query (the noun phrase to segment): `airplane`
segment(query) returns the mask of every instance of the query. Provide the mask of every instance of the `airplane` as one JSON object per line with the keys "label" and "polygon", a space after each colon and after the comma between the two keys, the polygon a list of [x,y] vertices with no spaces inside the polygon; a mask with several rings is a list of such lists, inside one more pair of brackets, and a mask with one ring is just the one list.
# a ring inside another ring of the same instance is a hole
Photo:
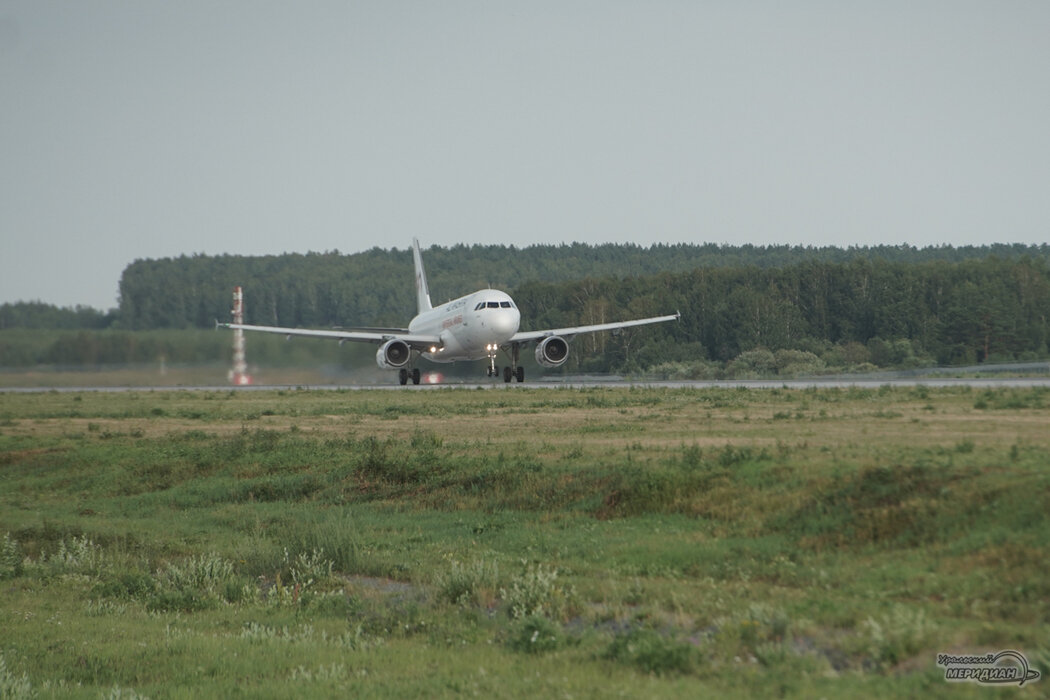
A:
{"label": "airplane", "polygon": [[364,342],[381,344],[376,353],[376,363],[383,370],[397,370],[400,384],[420,384],[420,369],[414,366],[414,355],[436,363],[488,359],[487,377],[498,377],[500,373],[496,363],[499,352],[504,352],[512,364],[503,367],[503,382],[524,382],[524,368],[519,364],[521,348],[535,342],[535,360],[543,367],[556,368],[564,364],[569,356],[569,341],[576,335],[678,320],[679,314],[612,323],[523,332],[519,330],[520,312],[512,298],[505,292],[492,289],[480,290],[436,307],[432,305],[418,240],[414,238],[412,247],[417,299],[417,314],[406,328],[371,328],[351,330],[317,330],[216,322],[218,327],[236,330],[267,332],[292,336],[335,339],[341,342]]}

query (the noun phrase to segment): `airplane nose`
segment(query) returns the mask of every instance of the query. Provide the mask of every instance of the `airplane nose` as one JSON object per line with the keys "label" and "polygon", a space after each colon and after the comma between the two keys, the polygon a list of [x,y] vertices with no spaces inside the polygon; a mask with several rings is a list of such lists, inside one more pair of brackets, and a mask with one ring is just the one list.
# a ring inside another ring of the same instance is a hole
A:
{"label": "airplane nose", "polygon": [[496,332],[510,336],[517,332],[520,320],[520,313],[515,309],[500,310],[492,320],[492,328]]}

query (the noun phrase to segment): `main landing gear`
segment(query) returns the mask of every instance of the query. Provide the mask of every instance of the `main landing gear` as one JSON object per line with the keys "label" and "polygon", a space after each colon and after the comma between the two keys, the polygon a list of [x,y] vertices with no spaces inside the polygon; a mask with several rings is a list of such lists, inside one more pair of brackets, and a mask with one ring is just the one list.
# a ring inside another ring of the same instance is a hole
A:
{"label": "main landing gear", "polygon": [[503,370],[503,376],[505,383],[510,383],[514,378],[519,383],[524,382],[524,368],[519,365],[516,369],[506,365]]}
{"label": "main landing gear", "polygon": [[[504,382],[509,383],[515,380],[520,383],[524,381],[524,367],[519,366],[516,368],[509,366],[505,366],[502,370],[502,375]],[[487,368],[486,372],[486,376],[491,377],[499,377],[501,374],[500,368],[496,366]]]}
{"label": "main landing gear", "polygon": [[[518,364],[519,360],[519,343],[513,343],[510,348],[510,354],[512,362],[512,366],[507,366],[503,368],[502,374],[505,383],[510,383],[514,378],[519,383],[523,383],[525,375],[524,368]],[[487,347],[488,353],[489,366],[487,372],[487,377],[500,377],[500,371],[496,363],[496,353],[499,348],[498,345],[491,345]]]}
{"label": "main landing gear", "polygon": [[419,368],[414,368],[410,371],[405,368],[399,369],[399,381],[401,385],[406,385],[410,377],[413,384],[416,385],[420,384],[421,377]]}

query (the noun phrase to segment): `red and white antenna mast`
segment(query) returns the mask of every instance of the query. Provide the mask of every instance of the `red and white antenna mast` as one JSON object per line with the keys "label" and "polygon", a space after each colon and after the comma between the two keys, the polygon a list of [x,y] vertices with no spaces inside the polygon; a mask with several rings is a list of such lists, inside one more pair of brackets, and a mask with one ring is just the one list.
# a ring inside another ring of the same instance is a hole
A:
{"label": "red and white antenna mast", "polygon": [[[247,372],[244,334],[242,329],[236,328],[234,332],[233,341],[233,366],[229,374],[229,378],[232,384],[239,386],[252,384],[252,378]],[[233,291],[233,304],[232,315],[234,324],[244,324],[244,313],[243,292],[241,286],[236,286]]]}

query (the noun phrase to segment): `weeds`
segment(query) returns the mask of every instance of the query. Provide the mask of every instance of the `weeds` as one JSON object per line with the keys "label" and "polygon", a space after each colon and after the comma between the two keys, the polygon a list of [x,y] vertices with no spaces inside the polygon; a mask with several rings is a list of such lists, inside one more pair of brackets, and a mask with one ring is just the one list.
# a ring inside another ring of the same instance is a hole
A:
{"label": "weeds", "polygon": [[712,650],[718,657],[726,660],[753,657],[764,663],[774,661],[786,652],[784,646],[788,639],[790,628],[790,618],[782,610],[763,603],[750,603],[744,611],[735,615],[717,620],[715,624],[716,630],[711,641]]}
{"label": "weeds", "polygon": [[56,552],[48,557],[41,559],[41,564],[53,575],[78,573],[98,575],[105,561],[100,547],[86,536],[74,537],[68,540],[64,539],[60,541]]}
{"label": "weeds", "polygon": [[637,667],[644,672],[662,675],[671,674],[689,674],[697,670],[701,662],[701,656],[697,647],[690,643],[679,640],[651,629],[643,628],[635,628],[626,633],[615,636],[604,653],[605,658]]}
{"label": "weeds", "polygon": [[902,605],[895,605],[889,612],[877,618],[869,617],[860,625],[861,637],[866,643],[864,651],[878,667],[893,666],[925,649],[935,636],[936,628],[928,619],[924,611],[920,609],[912,609]]}
{"label": "weeds", "polygon": [[332,577],[333,561],[324,556],[324,550],[315,548],[308,552],[299,552],[294,561],[290,563],[288,549],[284,550],[285,563],[290,566],[290,571],[293,582],[304,588],[312,585],[316,582],[322,584],[327,583]]}
{"label": "weeds", "polygon": [[558,569],[540,564],[531,565],[526,564],[523,571],[511,580],[509,588],[501,590],[501,595],[508,606],[510,616],[518,620],[530,617],[544,617],[555,620],[563,619],[574,605],[575,591],[571,586],[564,586],[558,580]]}
{"label": "weeds", "polygon": [[224,588],[226,584],[232,580],[234,575],[233,563],[213,553],[199,556],[194,556],[183,562],[170,563],[159,577],[167,585],[176,589],[194,589],[207,594],[215,594]]}
{"label": "weeds", "polygon": [[[304,556],[306,552],[317,552],[319,559],[316,563],[328,570],[314,577],[321,581],[331,574],[332,569],[347,573],[371,573],[366,544],[362,541],[361,532],[367,527],[356,520],[348,510],[344,510],[336,517],[326,517],[315,520],[311,519],[297,521],[288,527],[288,541],[301,551],[299,556]],[[331,566],[324,564],[325,559],[329,561]],[[310,566],[302,566],[304,570]]]}
{"label": "weeds", "polygon": [[291,672],[291,681],[308,682],[322,682],[341,681],[346,679],[349,674],[345,665],[341,663],[334,663],[328,666],[322,665],[313,670],[307,669],[300,665]]}
{"label": "weeds", "polygon": [[10,533],[5,533],[2,543],[0,543],[0,580],[10,578],[14,578],[20,576],[23,570],[23,564],[19,545],[17,541],[11,538]]}
{"label": "weeds", "polygon": [[499,563],[492,559],[479,559],[465,564],[455,559],[450,559],[448,571],[436,577],[435,584],[440,598],[459,606],[477,606],[488,607],[493,605],[500,583]]}
{"label": "weeds", "polygon": [[254,643],[260,643],[276,641],[293,644],[311,642],[315,637],[315,628],[310,625],[301,625],[291,629],[286,626],[279,628],[251,621],[246,623],[239,634],[239,638]]}
{"label": "weeds", "polygon": [[507,646],[515,651],[536,654],[554,651],[564,646],[566,642],[566,638],[562,629],[558,624],[543,616],[529,616],[517,620],[510,626]]}
{"label": "weeds", "polygon": [[118,686],[113,686],[106,695],[102,696],[108,700],[148,700],[149,696],[143,695],[130,688],[125,688]]}
{"label": "weeds", "polygon": [[934,525],[940,514],[940,500],[952,478],[945,468],[920,466],[873,467],[837,478],[833,485],[794,513],[772,518],[769,525],[800,537],[813,546],[826,544],[860,546],[871,544],[901,543],[916,546],[941,536],[940,529]]}
{"label": "weeds", "polygon": [[32,684],[27,674],[17,675],[7,668],[6,660],[2,652],[0,652],[0,698],[16,700],[21,700],[35,697],[36,693],[33,689]]}

